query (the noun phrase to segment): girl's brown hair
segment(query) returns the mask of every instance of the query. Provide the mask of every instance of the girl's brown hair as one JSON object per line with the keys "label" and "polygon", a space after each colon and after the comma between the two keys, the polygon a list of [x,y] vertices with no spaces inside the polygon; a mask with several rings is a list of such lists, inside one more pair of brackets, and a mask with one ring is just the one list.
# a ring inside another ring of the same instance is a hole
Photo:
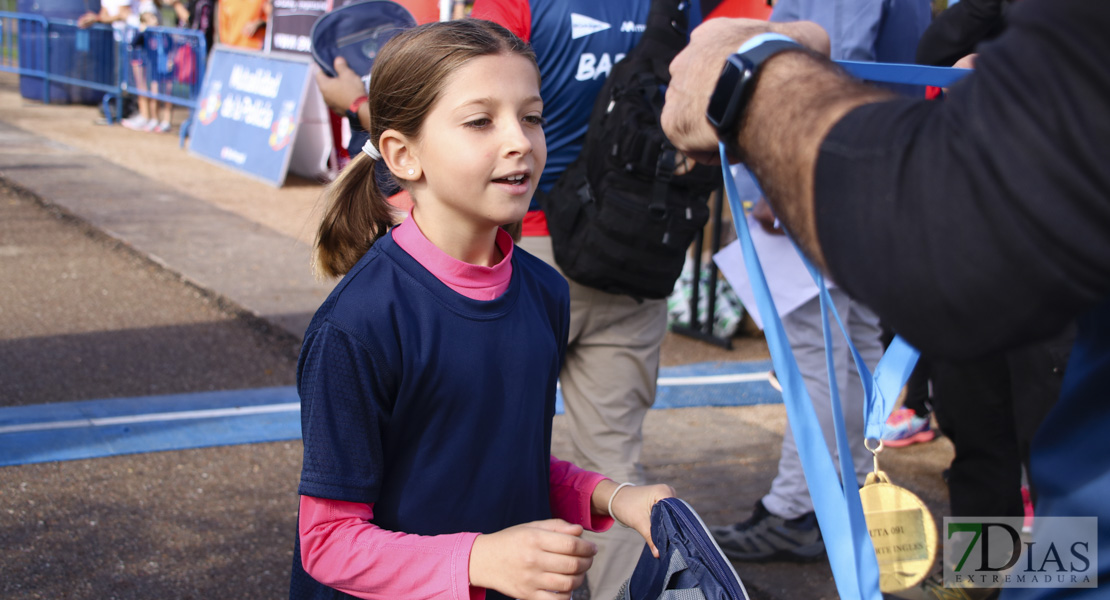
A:
{"label": "girl's brown hair", "polygon": [[[418,139],[423,122],[442,92],[448,76],[475,57],[506,53],[523,56],[535,63],[535,56],[528,45],[502,26],[487,21],[467,19],[426,24],[400,33],[383,47],[372,68],[368,104],[371,117],[370,141],[377,147],[382,132],[392,129],[411,139]],[[347,273],[365,253],[393,224],[395,211],[387,202],[375,175],[375,160],[361,151],[346,167],[325,192],[325,213],[317,234],[315,246],[315,266],[320,275],[335,277]]]}

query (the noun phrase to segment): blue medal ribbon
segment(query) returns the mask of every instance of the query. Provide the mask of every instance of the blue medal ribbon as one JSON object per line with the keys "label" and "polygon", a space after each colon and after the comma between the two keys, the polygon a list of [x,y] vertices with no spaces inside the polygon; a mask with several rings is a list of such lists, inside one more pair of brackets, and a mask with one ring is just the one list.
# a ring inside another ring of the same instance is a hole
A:
{"label": "blue medal ribbon", "polygon": [[831,311],[844,335],[862,381],[865,394],[865,417],[868,437],[878,438],[896,398],[918,358],[918,353],[900,338],[895,338],[872,375],[852,342],[829,294],[824,278],[799,251],[802,259],[818,287],[835,434],[840,466],[839,479],[802,377],[771,296],[769,287],[753,244],[724,148],[721,143],[720,150],[725,185],[744,259],[776,372],[783,389],[784,403],[819,523],[839,595],[843,598],[861,598],[881,600],[878,565],[863,513],[851,451],[845,428],[832,354],[832,332],[828,318]]}
{"label": "blue medal ribbon", "polygon": [[[830,389],[830,397],[841,476],[838,481],[821,429],[773,300],[753,243],[724,147],[721,143],[719,148],[725,185],[744,259],[776,373],[782,386],[784,402],[824,541],[839,595],[843,598],[881,600],[878,565],[863,513],[837,385],[832,352],[832,335],[828,314],[832,313],[847,342],[864,390],[865,439],[882,439],[887,418],[919,357],[919,352],[898,335],[890,343],[872,374],[857,350],[828,292],[824,277],[795,246],[818,288]],[[967,75],[969,70],[911,65],[838,61],[851,75],[873,81],[947,87]]]}

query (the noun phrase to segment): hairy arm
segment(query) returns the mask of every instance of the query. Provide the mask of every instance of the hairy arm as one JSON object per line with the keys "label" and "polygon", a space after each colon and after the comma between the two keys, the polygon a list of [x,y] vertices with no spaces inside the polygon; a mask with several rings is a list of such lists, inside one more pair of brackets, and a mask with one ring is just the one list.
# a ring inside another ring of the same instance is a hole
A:
{"label": "hairy arm", "polygon": [[891,94],[852,80],[831,62],[819,56],[829,54],[829,37],[820,26],[808,22],[774,23],[743,19],[713,19],[695,30],[686,49],[670,64],[671,78],[662,117],[663,130],[677,147],[700,162],[718,163],[717,134],[704,117],[708,100],[726,58],[750,38],[764,32],[782,33],[801,42],[813,52],[795,51],[780,53],[764,63],[737,140],[725,140],[731,160],[745,162],[760,182],[769,202],[798,243],[819,267],[826,267],[817,239],[814,212],[813,175],[819,147],[826,134],[842,116],[857,106],[889,98]]}
{"label": "hairy arm", "polygon": [[766,197],[780,219],[802,249],[820,269],[828,269],[819,243],[815,216],[814,172],[821,145],[830,129],[847,113],[858,106],[890,98],[892,93],[851,80],[830,62],[804,52],[787,52],[774,57],[765,64],[736,144],[729,152],[746,164],[761,184]]}
{"label": "hairy arm", "polygon": [[[808,254],[847,291],[876,310],[885,321],[922,350],[940,356],[970,357],[1050,335],[1110,292],[1110,174],[1104,166],[1110,153],[1110,120],[1104,108],[1110,93],[1110,67],[1098,58],[1110,52],[1104,29],[1110,25],[1110,6],[1078,0],[1025,0],[1014,9],[1008,31],[981,52],[975,73],[951,88],[948,99],[940,103],[890,97],[838,73],[834,65],[800,52],[785,53],[767,62],[731,155],[748,162],[780,219]],[[695,153],[711,151],[716,140],[703,115],[715,77],[706,82],[679,79],[680,93],[668,93],[663,125],[677,146]],[[672,76],[681,71],[681,61],[708,63],[718,71],[733,44],[711,53],[712,40],[694,41],[672,65]],[[685,94],[688,106],[671,102]]]}

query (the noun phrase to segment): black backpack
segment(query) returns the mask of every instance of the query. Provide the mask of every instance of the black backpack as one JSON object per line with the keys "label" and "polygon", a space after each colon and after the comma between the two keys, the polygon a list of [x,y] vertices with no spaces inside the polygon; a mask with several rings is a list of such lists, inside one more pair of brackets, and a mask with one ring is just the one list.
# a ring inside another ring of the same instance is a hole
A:
{"label": "black backpack", "polygon": [[660,119],[671,61],[686,44],[688,21],[684,0],[653,0],[646,28],[640,41],[624,59],[615,64],[594,105],[582,150],[549,192],[540,197],[552,240],[556,262],[566,276],[578,283],[612,293],[629,295],[636,298],[665,298],[671,293],[684,264],[687,248],[708,220],[707,198],[721,183],[721,169],[700,164],[681,176],[673,174],[677,152],[661,131]]}

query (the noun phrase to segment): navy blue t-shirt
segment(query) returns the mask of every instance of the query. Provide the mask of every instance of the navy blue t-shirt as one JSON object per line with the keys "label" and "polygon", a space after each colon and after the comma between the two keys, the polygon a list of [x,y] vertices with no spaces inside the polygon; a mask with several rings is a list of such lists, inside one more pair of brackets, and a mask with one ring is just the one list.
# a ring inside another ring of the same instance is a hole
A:
{"label": "navy blue t-shirt", "polygon": [[[569,323],[569,297],[566,281],[542,261],[517,248],[513,252],[513,274],[507,291],[492,301],[471,300],[448,288],[395,243],[390,233],[378,241],[339,284],[317,312],[306,333],[298,368],[298,389],[301,397],[304,458],[299,494],[374,505],[374,523],[387,530],[426,535],[466,532],[490,533],[514,525],[550,517],[549,461],[556,383],[564,355]],[[294,559],[291,595],[298,598],[338,598],[347,596],[314,581],[301,568],[298,544]]]}

